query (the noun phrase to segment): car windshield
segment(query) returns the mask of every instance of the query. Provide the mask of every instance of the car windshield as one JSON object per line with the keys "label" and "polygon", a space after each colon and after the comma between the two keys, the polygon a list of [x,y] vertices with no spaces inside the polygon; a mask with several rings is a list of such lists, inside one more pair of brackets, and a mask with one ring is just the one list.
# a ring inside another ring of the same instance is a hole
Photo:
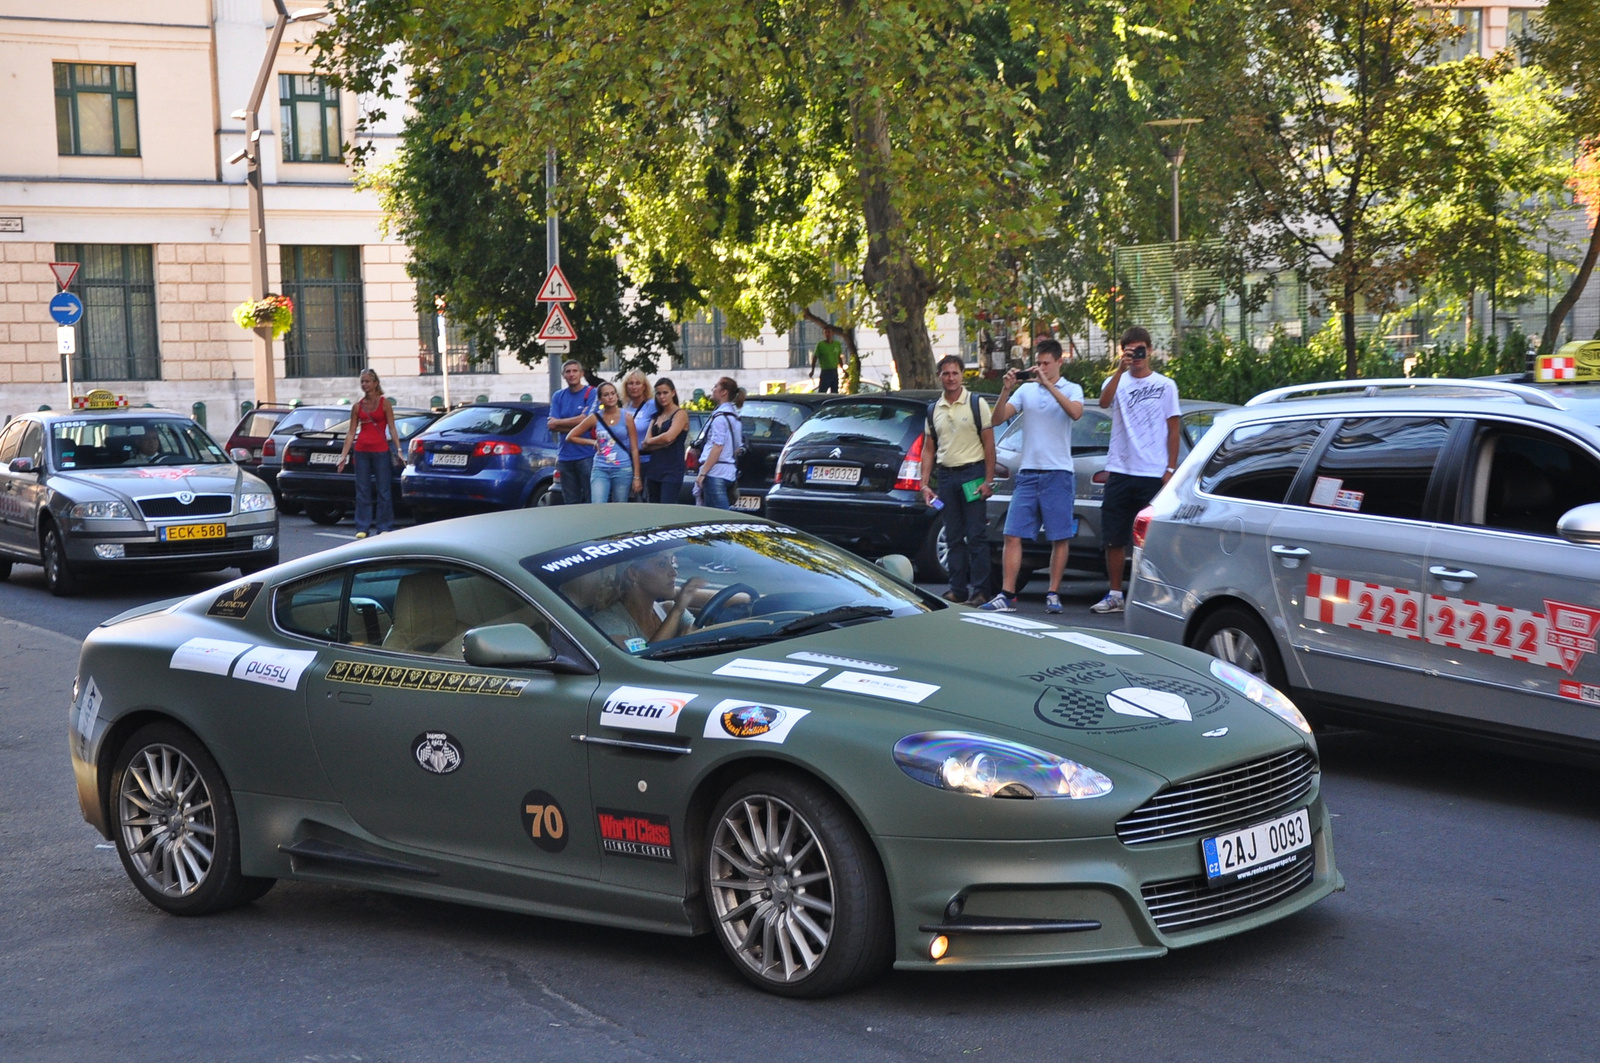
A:
{"label": "car windshield", "polygon": [[523,409],[506,407],[474,406],[456,410],[441,417],[432,427],[439,432],[449,431],[481,435],[516,435],[524,430],[532,418],[532,413]]}
{"label": "car windshield", "polygon": [[347,407],[340,409],[306,409],[296,410],[283,420],[273,434],[324,431],[348,422],[351,410]]}
{"label": "car windshield", "polygon": [[743,439],[749,443],[767,443],[780,445],[787,441],[791,434],[806,419],[806,410],[797,404],[762,400],[749,400],[739,410],[744,433]]}
{"label": "car windshield", "polygon": [[635,655],[657,658],[702,656],[782,640],[828,628],[926,612],[943,604],[893,579],[885,571],[793,529],[756,524],[704,523],[642,530],[575,544],[524,559],[521,565],[562,597],[605,637]]}
{"label": "car windshield", "polygon": [[841,402],[826,404],[794,432],[790,442],[825,443],[883,443],[903,447],[922,426],[924,418],[924,408],[903,403],[879,402]]}
{"label": "car windshield", "polygon": [[91,418],[57,421],[51,425],[52,452],[56,468],[64,470],[102,469],[172,464],[222,463],[228,461],[220,446],[193,422],[170,418],[100,420]]}

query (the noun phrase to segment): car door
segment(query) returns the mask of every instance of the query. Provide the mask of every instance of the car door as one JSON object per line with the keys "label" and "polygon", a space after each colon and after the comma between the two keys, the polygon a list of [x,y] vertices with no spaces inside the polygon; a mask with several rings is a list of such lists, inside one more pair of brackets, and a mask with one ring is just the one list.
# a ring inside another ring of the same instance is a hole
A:
{"label": "car door", "polygon": [[1485,418],[1464,425],[1461,468],[1453,517],[1433,530],[1426,557],[1426,653],[1438,693],[1430,708],[1481,723],[1600,740],[1600,547],[1569,542],[1556,534],[1557,521],[1568,509],[1600,501],[1600,458],[1586,442],[1566,433],[1514,421]]}
{"label": "car door", "polygon": [[37,549],[37,532],[40,508],[44,505],[48,492],[45,481],[49,473],[45,463],[44,426],[37,421],[27,421],[15,457],[31,459],[33,466],[33,472],[11,474],[6,489],[14,507],[16,522],[12,529],[16,537],[15,544],[18,549],[29,550]]}
{"label": "car door", "polygon": [[1344,418],[1324,439],[1310,474],[1302,472],[1267,535],[1279,612],[1309,687],[1320,694],[1417,705],[1430,699],[1429,678],[1414,668],[1414,644],[1423,638],[1424,552],[1431,527],[1429,517],[1434,473],[1453,424],[1446,418],[1414,416]]}
{"label": "car door", "polygon": [[23,434],[29,422],[18,419],[11,422],[0,433],[0,545],[13,552],[22,550],[23,504],[17,490],[18,483],[27,478],[27,474],[11,472],[9,466],[10,461],[17,457]]}
{"label": "car door", "polygon": [[320,654],[307,687],[310,728],[318,755],[340,799],[357,822],[379,838],[403,846],[560,876],[594,878],[598,869],[598,849],[590,816],[586,760],[572,736],[580,733],[596,681],[592,675],[559,674],[548,670],[473,667],[462,660],[462,635],[473,626],[523,623],[550,642],[554,636],[548,619],[510,586],[480,569],[441,561],[382,560],[279,590],[274,618],[284,630],[337,643]]}

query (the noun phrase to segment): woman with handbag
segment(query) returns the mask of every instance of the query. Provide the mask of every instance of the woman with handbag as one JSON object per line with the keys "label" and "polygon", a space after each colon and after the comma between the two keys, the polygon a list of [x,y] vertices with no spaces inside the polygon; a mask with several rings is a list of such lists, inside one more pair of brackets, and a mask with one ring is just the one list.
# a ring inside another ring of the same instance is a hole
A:
{"label": "woman with handbag", "polygon": [[714,508],[731,509],[737,497],[738,472],[736,459],[743,448],[742,427],[739,411],[745,400],[745,393],[731,377],[723,377],[714,385],[711,395],[717,405],[708,422],[700,455],[695,491],[702,504]]}
{"label": "woman with handbag", "polygon": [[568,433],[567,440],[575,444],[595,447],[595,457],[590,480],[590,502],[626,502],[631,494],[642,490],[637,432],[633,421],[621,407],[617,385],[606,381],[598,388],[599,410],[586,416]]}

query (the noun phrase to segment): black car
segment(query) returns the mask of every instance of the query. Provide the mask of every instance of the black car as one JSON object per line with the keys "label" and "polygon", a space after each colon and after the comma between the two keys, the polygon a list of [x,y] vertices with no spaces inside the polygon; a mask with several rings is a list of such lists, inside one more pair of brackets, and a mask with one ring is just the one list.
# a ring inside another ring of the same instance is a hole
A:
{"label": "black car", "polygon": [[923,577],[938,578],[936,511],[927,508],[922,498],[921,460],[927,406],[941,394],[932,390],[891,392],[837,397],[824,401],[791,435],[774,468],[773,484],[765,499],[765,515],[871,558],[898,552],[914,558]]}
{"label": "black car", "polygon": [[[325,429],[298,432],[285,448],[277,485],[282,497],[304,508],[306,515],[319,524],[336,524],[354,508],[355,486],[353,462],[348,462],[343,472],[336,468],[348,428],[348,422]],[[395,426],[402,453],[406,453],[410,439],[435,422],[441,414],[425,409],[395,409]],[[398,472],[392,490],[395,512],[402,515],[409,513],[401,496]]]}
{"label": "black car", "polygon": [[[733,508],[759,514],[764,512],[764,500],[773,483],[779,457],[797,429],[832,396],[807,393],[793,394],[784,393],[749,397],[739,412],[745,449],[737,459],[739,494]],[[691,410],[690,445],[697,440],[711,414]],[[691,451],[686,455],[688,473],[684,491],[690,491],[698,469],[697,456]],[[685,492],[679,498],[686,501],[693,495]]]}

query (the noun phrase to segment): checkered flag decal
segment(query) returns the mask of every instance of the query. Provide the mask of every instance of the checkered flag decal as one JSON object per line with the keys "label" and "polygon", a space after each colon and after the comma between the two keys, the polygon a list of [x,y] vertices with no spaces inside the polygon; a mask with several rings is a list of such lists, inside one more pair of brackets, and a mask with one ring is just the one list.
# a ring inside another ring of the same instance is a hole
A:
{"label": "checkered flag decal", "polygon": [[[1047,721],[1061,726],[1083,729],[1098,727],[1108,709],[1104,694],[1098,691],[1055,687],[1040,699],[1039,708],[1042,714],[1048,717]],[[1055,705],[1047,705],[1051,693],[1058,695]]]}

